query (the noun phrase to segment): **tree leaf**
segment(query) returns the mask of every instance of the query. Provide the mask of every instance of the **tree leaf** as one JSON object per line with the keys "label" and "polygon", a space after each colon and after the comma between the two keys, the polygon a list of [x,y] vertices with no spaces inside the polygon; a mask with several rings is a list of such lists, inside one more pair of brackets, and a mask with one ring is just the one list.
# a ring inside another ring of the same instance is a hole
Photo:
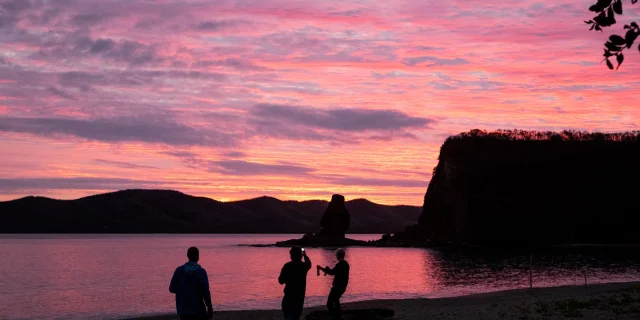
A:
{"label": "tree leaf", "polygon": [[595,25],[595,30],[600,31],[602,31],[601,27],[599,25]]}
{"label": "tree leaf", "polygon": [[600,14],[593,19],[596,23],[600,25],[605,26],[607,22],[607,17],[605,12],[601,12]]}
{"label": "tree leaf", "polygon": [[611,7],[609,7],[607,17],[608,25],[610,26],[616,23],[615,17],[614,15],[613,8]]}
{"label": "tree leaf", "polygon": [[632,48],[631,47],[638,36],[638,32],[637,34],[635,30],[628,30],[625,36],[626,47],[628,48]]}
{"label": "tree leaf", "polygon": [[639,52],[640,50],[640,45],[639,43],[638,50]]}
{"label": "tree leaf", "polygon": [[631,0],[632,4],[634,4],[639,0]]}
{"label": "tree leaf", "polygon": [[603,7],[601,8],[605,8],[607,7],[611,4],[612,0],[598,0],[597,3],[597,5]]}
{"label": "tree leaf", "polygon": [[621,53],[618,55],[617,55],[616,59],[618,63],[617,68],[616,66],[616,71],[623,62],[624,60],[624,55]]}
{"label": "tree leaf", "polygon": [[606,43],[605,41],[605,46],[608,50],[616,52],[621,50],[620,49],[620,48],[612,43],[608,41]]}
{"label": "tree leaf", "polygon": [[616,0],[613,5],[613,11],[617,14],[623,14],[622,5],[622,4],[621,0]]}
{"label": "tree leaf", "polygon": [[613,65],[610,60],[609,61],[607,58],[606,63],[609,69],[613,70],[614,69]]}
{"label": "tree leaf", "polygon": [[[587,24],[591,24],[595,23],[591,20],[587,21],[583,21]],[[627,28],[629,27],[627,26],[626,26]]]}
{"label": "tree leaf", "polygon": [[638,28],[638,24],[634,22],[632,22],[631,21],[630,26],[634,28]]}
{"label": "tree leaf", "polygon": [[618,35],[611,35],[609,39],[614,45],[621,46],[625,44],[626,43],[625,39]]}
{"label": "tree leaf", "polygon": [[595,12],[599,12],[603,10],[604,8],[605,7],[600,7],[600,6],[596,4],[591,6],[590,5],[589,10]]}

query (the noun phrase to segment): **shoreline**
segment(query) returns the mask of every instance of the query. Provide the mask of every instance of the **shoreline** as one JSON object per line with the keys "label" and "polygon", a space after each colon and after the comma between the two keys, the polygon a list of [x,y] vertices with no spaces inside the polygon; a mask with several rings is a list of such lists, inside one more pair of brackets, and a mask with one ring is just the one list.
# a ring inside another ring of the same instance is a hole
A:
{"label": "shoreline", "polygon": [[[394,319],[408,319],[442,318],[468,320],[485,319],[562,319],[573,316],[579,316],[585,319],[637,319],[640,315],[640,281],[594,284],[586,286],[582,285],[517,289],[499,291],[444,298],[423,298],[357,301],[343,304],[343,309],[376,308],[387,308],[396,310]],[[214,319],[236,319],[241,320],[268,319],[281,319],[281,310],[241,310],[237,311],[214,311]],[[174,314],[124,318],[120,320],[175,320],[179,318]],[[303,317],[313,311],[326,309],[323,305],[305,308]]]}
{"label": "shoreline", "polygon": [[445,246],[423,245],[400,243],[379,243],[380,239],[374,240],[358,240],[350,239],[354,243],[326,244],[302,243],[297,242],[298,238],[267,244],[238,244],[235,246],[244,247],[254,247],[261,248],[265,247],[274,248],[286,248],[294,246],[299,246],[307,248],[337,248],[341,247],[364,248],[404,248],[427,249],[442,251],[479,252],[500,252],[535,253],[555,251],[578,250],[621,250],[640,249],[640,244],[563,244],[544,246],[538,246],[523,248],[520,244],[506,245],[476,246]]}

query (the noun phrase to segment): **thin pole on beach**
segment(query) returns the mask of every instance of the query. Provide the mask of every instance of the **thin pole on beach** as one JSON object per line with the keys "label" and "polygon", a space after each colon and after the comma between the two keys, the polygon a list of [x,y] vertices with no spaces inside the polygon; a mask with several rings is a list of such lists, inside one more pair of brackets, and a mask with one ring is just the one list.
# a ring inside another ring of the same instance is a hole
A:
{"label": "thin pole on beach", "polygon": [[529,275],[530,289],[532,289],[532,254],[530,254],[530,270]]}
{"label": "thin pole on beach", "polygon": [[587,290],[587,272],[586,267],[583,272],[584,276],[585,292],[586,294]]}

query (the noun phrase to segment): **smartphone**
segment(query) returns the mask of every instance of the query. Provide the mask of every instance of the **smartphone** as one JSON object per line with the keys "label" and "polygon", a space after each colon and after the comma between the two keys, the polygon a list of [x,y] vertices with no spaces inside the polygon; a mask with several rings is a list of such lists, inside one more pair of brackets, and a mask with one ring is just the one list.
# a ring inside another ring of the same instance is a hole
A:
{"label": "smartphone", "polygon": [[304,255],[305,252],[305,248],[302,248],[301,250]]}

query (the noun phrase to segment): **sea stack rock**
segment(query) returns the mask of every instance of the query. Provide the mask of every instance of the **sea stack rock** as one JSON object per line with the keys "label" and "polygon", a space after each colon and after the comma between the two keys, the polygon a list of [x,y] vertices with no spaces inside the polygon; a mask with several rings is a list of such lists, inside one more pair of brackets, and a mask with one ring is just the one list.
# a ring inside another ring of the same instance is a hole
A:
{"label": "sea stack rock", "polygon": [[316,234],[307,234],[299,239],[294,239],[278,242],[274,245],[286,247],[292,246],[315,247],[334,247],[357,246],[370,246],[374,244],[363,241],[346,238],[345,235],[350,225],[350,215],[345,205],[345,200],[344,196],[338,194],[334,194],[324,214],[321,219],[320,224],[321,230]]}
{"label": "sea stack rock", "polygon": [[330,237],[344,240],[346,232],[350,225],[350,215],[345,205],[345,200],[344,196],[338,194],[334,194],[321,220],[321,224],[322,230],[316,236]]}

